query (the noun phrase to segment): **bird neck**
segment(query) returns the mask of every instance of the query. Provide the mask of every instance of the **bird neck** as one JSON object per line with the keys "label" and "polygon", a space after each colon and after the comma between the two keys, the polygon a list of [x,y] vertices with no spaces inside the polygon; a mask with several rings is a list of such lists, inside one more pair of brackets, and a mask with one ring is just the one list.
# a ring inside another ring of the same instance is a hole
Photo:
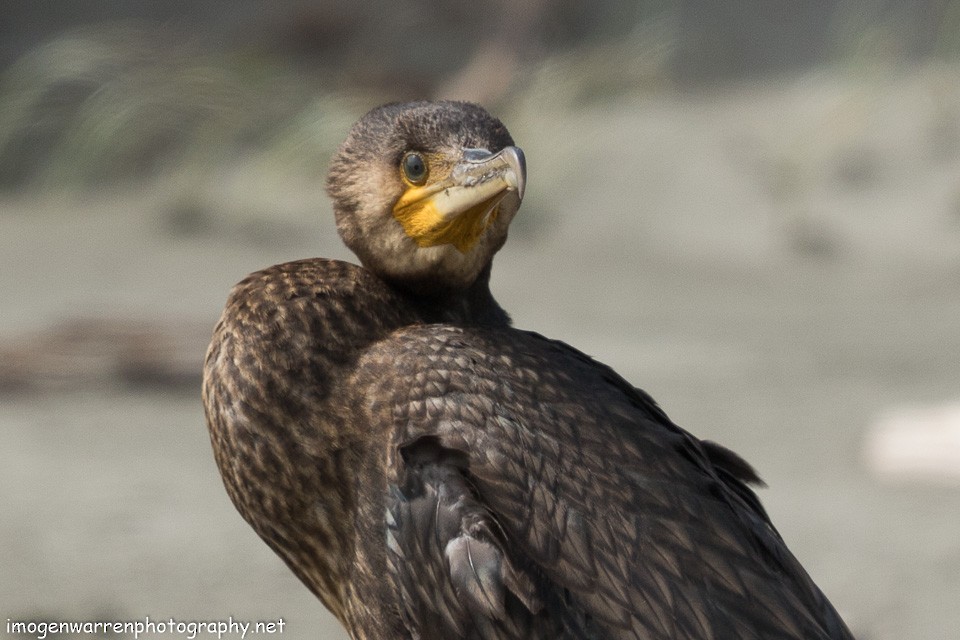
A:
{"label": "bird neck", "polygon": [[508,326],[512,323],[509,315],[495,300],[490,290],[489,283],[492,266],[492,262],[486,265],[476,280],[465,290],[450,290],[429,286],[425,283],[417,283],[412,286],[395,285],[412,303],[420,312],[424,320],[428,322],[496,326]]}

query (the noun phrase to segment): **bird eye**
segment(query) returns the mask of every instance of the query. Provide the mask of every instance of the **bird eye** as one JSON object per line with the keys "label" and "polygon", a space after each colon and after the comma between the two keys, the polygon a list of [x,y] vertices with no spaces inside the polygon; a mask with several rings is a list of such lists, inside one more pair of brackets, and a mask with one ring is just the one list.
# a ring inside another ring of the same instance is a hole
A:
{"label": "bird eye", "polygon": [[409,182],[417,185],[421,185],[425,182],[427,175],[427,168],[425,160],[419,153],[412,152],[405,155],[402,161],[402,168],[404,175]]}

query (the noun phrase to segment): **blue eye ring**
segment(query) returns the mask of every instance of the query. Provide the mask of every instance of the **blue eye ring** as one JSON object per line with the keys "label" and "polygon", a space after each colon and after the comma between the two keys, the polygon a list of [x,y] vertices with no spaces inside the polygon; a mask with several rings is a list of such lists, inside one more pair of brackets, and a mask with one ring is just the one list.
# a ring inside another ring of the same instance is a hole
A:
{"label": "blue eye ring", "polygon": [[428,169],[426,161],[420,153],[416,152],[409,152],[403,158],[401,162],[401,167],[406,180],[415,185],[423,185],[426,181],[428,174]]}

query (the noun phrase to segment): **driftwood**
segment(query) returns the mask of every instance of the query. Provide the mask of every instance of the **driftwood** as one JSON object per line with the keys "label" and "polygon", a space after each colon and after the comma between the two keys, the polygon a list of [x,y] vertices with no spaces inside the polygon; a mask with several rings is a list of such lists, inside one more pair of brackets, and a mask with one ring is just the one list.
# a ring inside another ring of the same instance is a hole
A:
{"label": "driftwood", "polygon": [[204,353],[212,328],[198,323],[181,324],[89,318],[69,320],[38,333],[18,339],[0,342],[0,393],[58,392],[92,388],[119,387],[195,393],[199,393],[200,375]]}

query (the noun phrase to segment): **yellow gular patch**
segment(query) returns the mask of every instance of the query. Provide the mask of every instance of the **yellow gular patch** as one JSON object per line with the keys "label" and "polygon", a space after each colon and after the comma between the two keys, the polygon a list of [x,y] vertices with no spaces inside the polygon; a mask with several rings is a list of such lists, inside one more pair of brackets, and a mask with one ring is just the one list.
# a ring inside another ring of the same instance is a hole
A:
{"label": "yellow gular patch", "polygon": [[472,248],[488,225],[497,218],[498,210],[497,205],[486,215],[492,204],[491,200],[484,201],[454,216],[446,218],[439,213],[432,198],[429,196],[408,202],[406,196],[400,199],[394,209],[394,217],[400,222],[406,234],[422,247],[429,247],[450,244],[463,254]]}

